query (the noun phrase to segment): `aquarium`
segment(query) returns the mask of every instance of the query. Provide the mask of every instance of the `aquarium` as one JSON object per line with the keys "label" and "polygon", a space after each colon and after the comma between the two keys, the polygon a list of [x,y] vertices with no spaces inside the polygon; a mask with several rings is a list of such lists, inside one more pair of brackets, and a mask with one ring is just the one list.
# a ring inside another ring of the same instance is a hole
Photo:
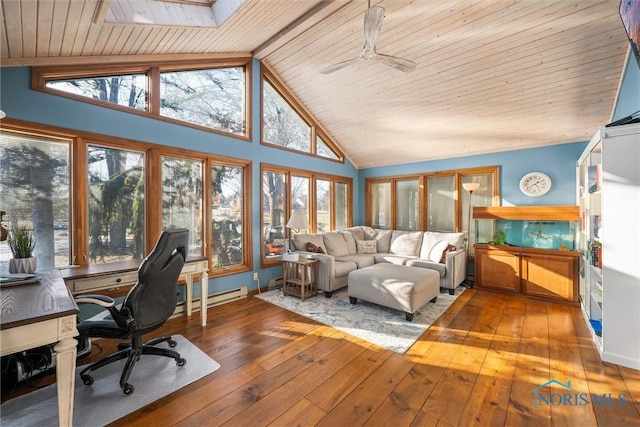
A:
{"label": "aquarium", "polygon": [[518,220],[504,219],[488,220],[476,220],[476,242],[532,248],[563,250],[576,250],[577,246],[578,225],[577,221],[549,220]]}

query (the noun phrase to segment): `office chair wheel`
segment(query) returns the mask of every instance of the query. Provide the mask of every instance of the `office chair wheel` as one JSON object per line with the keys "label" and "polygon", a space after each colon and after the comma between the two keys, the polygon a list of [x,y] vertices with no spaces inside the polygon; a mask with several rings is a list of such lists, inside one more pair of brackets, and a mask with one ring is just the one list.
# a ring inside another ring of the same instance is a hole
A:
{"label": "office chair wheel", "polygon": [[88,386],[92,385],[94,381],[93,377],[89,376],[85,376],[81,377],[82,380],[84,385]]}
{"label": "office chair wheel", "polygon": [[182,358],[178,358],[177,360],[176,358],[176,365],[180,367],[185,365],[186,363],[186,359]]}
{"label": "office chair wheel", "polygon": [[174,340],[170,339],[167,341],[170,348],[173,348],[177,346],[177,342]]}
{"label": "office chair wheel", "polygon": [[122,387],[123,392],[125,395],[129,395],[133,393],[135,389],[131,384],[127,383]]}

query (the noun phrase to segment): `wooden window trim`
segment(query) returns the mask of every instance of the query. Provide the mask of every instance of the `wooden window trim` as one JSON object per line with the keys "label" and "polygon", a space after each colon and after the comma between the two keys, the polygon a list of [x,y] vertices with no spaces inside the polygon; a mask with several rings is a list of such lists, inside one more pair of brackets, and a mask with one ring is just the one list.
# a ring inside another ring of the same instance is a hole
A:
{"label": "wooden window trim", "polygon": [[[318,123],[311,114],[295,96],[289,91],[284,83],[279,78],[266,64],[262,64],[261,70],[260,91],[260,121],[261,125],[260,129],[260,138],[261,144],[280,149],[310,156],[339,163],[345,163],[345,156],[341,149],[338,148],[338,145]],[[264,83],[265,79],[289,105],[310,127],[310,151],[308,152],[281,146],[264,140]],[[316,138],[319,134],[325,143],[334,153],[338,159],[317,155],[317,142]]]}
{"label": "wooden window trim", "polygon": [[[31,89],[72,99],[78,101],[163,121],[241,140],[247,142],[251,142],[252,128],[252,95],[251,85],[253,70],[251,57],[231,59],[205,60],[183,62],[169,61],[154,65],[144,62],[126,64],[44,66],[32,68],[31,79]],[[171,118],[160,115],[160,74],[165,72],[182,71],[192,71],[211,68],[224,68],[227,67],[243,67],[244,71],[244,133],[240,135],[215,129],[200,125]],[[99,77],[105,77],[123,74],[143,74],[147,76],[146,110],[139,110],[46,87],[46,82],[50,80]]]}
{"label": "wooden window trim", "polygon": [[[262,243],[262,231],[265,227],[263,220],[264,216],[262,210],[264,203],[263,196],[264,192],[263,183],[263,176],[265,172],[281,173],[285,175],[285,221],[288,221],[291,210],[291,180],[292,176],[306,177],[310,180],[309,196],[310,196],[308,208],[309,232],[314,234],[317,229],[317,220],[315,212],[317,211],[317,197],[316,179],[329,180],[333,198],[335,194],[335,182],[346,183],[348,187],[348,198],[347,223],[350,228],[353,224],[353,179],[348,177],[314,172],[309,170],[295,169],[267,163],[261,163],[260,170],[260,231],[261,235],[260,240]],[[282,259],[265,259],[264,254],[261,247],[261,267],[266,268],[280,265]],[[335,227],[335,203],[332,199],[331,225],[332,229]]]}
{"label": "wooden window trim", "polygon": [[[252,162],[248,160],[216,155],[176,147],[172,147],[92,133],[33,123],[5,117],[2,121],[2,129],[11,132],[70,141],[70,189],[73,199],[69,221],[69,227],[72,234],[70,242],[70,261],[75,265],[87,265],[88,243],[87,184],[87,147],[91,145],[143,152],[145,156],[145,217],[145,252],[151,250],[162,230],[161,189],[161,157],[166,156],[194,160],[203,161],[203,246],[205,250],[203,256],[207,257],[209,265],[209,277],[219,277],[253,270],[253,258],[252,195],[251,191],[252,173]],[[211,205],[210,168],[212,163],[244,167],[244,195],[243,214],[246,221],[243,237],[243,264],[230,267],[226,269],[211,268],[212,251],[209,244],[212,230],[210,209]]]}
{"label": "wooden window trim", "polygon": [[462,176],[485,174],[492,174],[493,193],[492,198],[493,206],[500,206],[500,166],[495,166],[489,166],[472,168],[425,172],[418,174],[394,175],[379,177],[365,178],[365,224],[370,227],[372,222],[371,201],[371,185],[374,183],[390,183],[391,187],[391,218],[390,223],[392,229],[396,229],[396,182],[404,180],[418,179],[420,191],[420,226],[420,230],[427,230],[426,220],[429,208],[427,201],[428,183],[428,178],[451,176],[454,178],[454,227],[456,232],[460,232],[462,227],[462,207],[460,193],[465,190],[462,187]]}

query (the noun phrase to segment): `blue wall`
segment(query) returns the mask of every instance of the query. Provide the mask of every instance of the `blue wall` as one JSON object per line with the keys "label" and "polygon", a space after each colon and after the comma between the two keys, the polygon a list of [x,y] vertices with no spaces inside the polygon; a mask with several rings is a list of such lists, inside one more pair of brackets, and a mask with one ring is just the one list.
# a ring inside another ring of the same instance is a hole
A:
{"label": "blue wall", "polygon": [[[575,191],[576,167],[576,161],[588,142],[580,142],[571,144],[554,145],[546,147],[511,151],[407,164],[394,166],[365,169],[360,171],[360,188],[365,189],[365,178],[411,174],[436,171],[492,166],[500,166],[500,187],[503,206],[548,205],[575,205],[576,197]],[[534,198],[526,196],[519,190],[519,181],[524,174],[533,171],[540,171],[549,175],[552,181],[552,189],[545,195]],[[360,205],[365,206],[363,190],[358,196]],[[358,223],[364,223],[364,208],[358,218]]]}
{"label": "blue wall", "polygon": [[[252,226],[257,232],[260,228],[260,163],[264,162],[349,177],[354,179],[354,224],[364,224],[365,194],[364,180],[369,177],[410,174],[434,171],[499,165],[501,175],[502,205],[562,205],[575,203],[575,163],[587,141],[546,147],[393,166],[358,170],[348,162],[341,164],[260,145],[260,63],[254,59],[252,87],[252,128],[251,143],[236,139],[110,109],[36,91],[30,90],[30,71],[28,67],[0,67],[0,108],[11,118],[158,144],[179,147],[253,161],[252,194],[253,213]],[[626,70],[619,98],[616,103],[614,120],[640,110],[640,73],[635,58],[631,58]],[[552,191],[537,199],[523,196],[518,187],[521,176],[533,170],[546,172],[553,181]],[[246,285],[255,290],[251,272],[210,280],[210,293]],[[268,279],[279,276],[282,270],[278,267],[260,270],[261,241],[256,231],[253,244],[254,270],[260,272],[261,284],[265,285]]]}
{"label": "blue wall", "polygon": [[[354,183],[354,194],[358,194],[357,182],[358,170],[348,161],[343,164],[273,148],[260,144],[260,62],[254,59],[252,87],[252,128],[251,143],[241,140],[111,109],[37,91],[30,90],[30,67],[0,67],[0,107],[9,118],[83,131],[193,150],[253,161],[252,192],[253,213],[251,225],[254,231],[253,254],[254,271],[259,272],[261,285],[265,286],[268,280],[281,275],[281,267],[260,270],[260,256],[262,249],[260,234],[260,162],[268,163],[352,178]],[[210,280],[209,292],[213,293],[246,285],[251,289],[255,289],[252,271]],[[354,203],[354,213],[361,209]]]}

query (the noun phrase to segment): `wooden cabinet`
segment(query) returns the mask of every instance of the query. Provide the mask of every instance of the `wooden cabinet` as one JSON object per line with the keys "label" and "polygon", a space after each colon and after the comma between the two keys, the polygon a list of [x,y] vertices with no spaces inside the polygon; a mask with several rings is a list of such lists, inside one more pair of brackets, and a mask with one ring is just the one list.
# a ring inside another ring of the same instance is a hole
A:
{"label": "wooden cabinet", "polygon": [[482,288],[517,293],[550,300],[577,303],[577,277],[578,253],[574,251],[564,251],[481,244],[475,244],[476,260],[476,286]]}

